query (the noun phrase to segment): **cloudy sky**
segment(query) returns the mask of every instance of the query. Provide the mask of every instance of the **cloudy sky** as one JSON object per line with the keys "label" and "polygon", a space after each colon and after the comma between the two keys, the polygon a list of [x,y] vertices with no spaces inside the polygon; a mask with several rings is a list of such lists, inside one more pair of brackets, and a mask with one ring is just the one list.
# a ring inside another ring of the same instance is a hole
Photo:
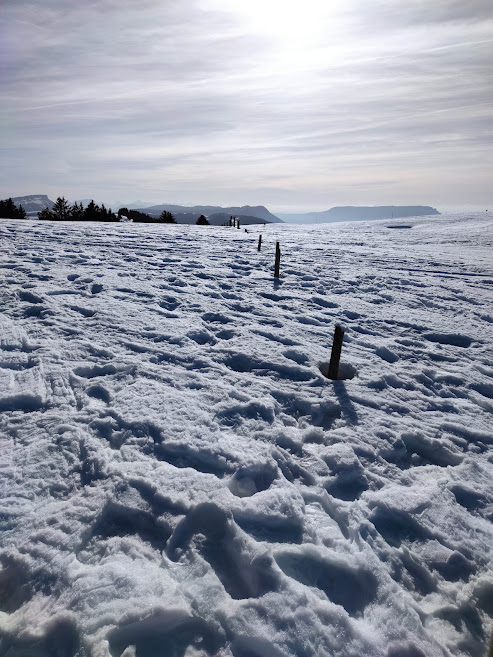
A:
{"label": "cloudy sky", "polygon": [[0,27],[2,149],[0,198],[38,193],[111,202],[141,199],[152,202],[231,204],[266,204],[273,212],[323,210],[335,205],[425,204],[444,210],[493,207],[493,0],[138,0],[1,0]]}

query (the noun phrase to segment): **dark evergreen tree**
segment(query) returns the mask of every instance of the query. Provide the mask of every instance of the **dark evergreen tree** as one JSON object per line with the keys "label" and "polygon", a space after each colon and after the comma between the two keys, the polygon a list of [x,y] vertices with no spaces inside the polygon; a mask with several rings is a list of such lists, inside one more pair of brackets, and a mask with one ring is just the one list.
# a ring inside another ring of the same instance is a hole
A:
{"label": "dark evergreen tree", "polygon": [[139,212],[140,211],[130,209],[126,216],[134,222],[137,223],[156,223],[157,219],[145,213]]}
{"label": "dark evergreen tree", "polygon": [[97,206],[92,199],[87,206],[84,211],[84,221],[98,221],[100,218],[101,211],[98,205]]}
{"label": "dark evergreen tree", "polygon": [[129,210],[128,209],[128,208],[123,207],[118,210],[118,214],[117,212],[119,218],[123,216],[128,217]]}
{"label": "dark evergreen tree", "polygon": [[170,223],[175,224],[177,223],[176,219],[172,213],[167,211],[163,210],[158,220],[159,223]]}
{"label": "dark evergreen tree", "polygon": [[4,200],[0,200],[0,217],[5,218],[18,219],[22,219],[26,218],[26,214],[22,206],[23,205],[16,206],[13,202],[11,198]]}
{"label": "dark evergreen tree", "polygon": [[53,220],[58,221],[63,221],[67,220],[71,218],[71,210],[66,199],[63,197],[58,197],[51,211],[53,216]]}
{"label": "dark evergreen tree", "polygon": [[210,224],[206,217],[202,214],[198,219],[197,218],[196,225],[210,225]]}
{"label": "dark evergreen tree", "polygon": [[107,209],[102,203],[101,210],[101,219],[102,221],[109,222],[118,221],[118,219],[114,213],[112,212],[111,208]]}
{"label": "dark evergreen tree", "polygon": [[71,217],[70,218],[75,221],[82,221],[84,218],[84,209],[82,203],[78,204],[76,201],[73,206],[70,209],[70,213]]}
{"label": "dark evergreen tree", "polygon": [[43,208],[38,214],[38,220],[54,220],[54,216],[52,212],[47,208]]}

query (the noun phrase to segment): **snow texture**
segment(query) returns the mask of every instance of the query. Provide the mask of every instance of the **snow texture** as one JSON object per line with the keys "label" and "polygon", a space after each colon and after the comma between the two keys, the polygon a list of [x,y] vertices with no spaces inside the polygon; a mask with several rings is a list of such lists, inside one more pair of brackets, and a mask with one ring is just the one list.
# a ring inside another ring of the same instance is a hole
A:
{"label": "snow texture", "polygon": [[[309,226],[272,225],[241,230],[215,227],[1,221],[0,404],[0,655],[6,657],[408,657],[482,656],[486,653],[493,613],[493,402],[492,221],[485,215],[412,218],[409,230],[392,230],[388,221]],[[334,325],[346,329],[338,381],[326,379]],[[275,242],[281,242],[281,278],[273,279]],[[258,232],[263,234],[262,251],[257,251]]]}

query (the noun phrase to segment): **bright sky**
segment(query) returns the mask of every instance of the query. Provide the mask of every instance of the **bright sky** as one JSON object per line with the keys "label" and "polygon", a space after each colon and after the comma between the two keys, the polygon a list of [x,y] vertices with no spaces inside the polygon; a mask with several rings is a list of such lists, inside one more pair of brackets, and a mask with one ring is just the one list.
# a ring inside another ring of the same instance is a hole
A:
{"label": "bright sky", "polygon": [[0,43],[2,67],[2,144],[0,198],[40,193],[72,199],[92,197],[107,202],[141,200],[155,202],[267,205],[273,212],[323,210],[335,205],[426,204],[445,210],[493,207],[493,2],[489,0],[215,0],[47,0],[2,0]]}

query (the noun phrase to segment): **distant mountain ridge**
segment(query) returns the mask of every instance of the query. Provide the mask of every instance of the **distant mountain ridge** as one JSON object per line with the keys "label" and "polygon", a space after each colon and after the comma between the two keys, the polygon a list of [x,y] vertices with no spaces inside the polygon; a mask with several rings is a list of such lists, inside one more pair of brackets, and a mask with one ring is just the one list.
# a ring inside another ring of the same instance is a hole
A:
{"label": "distant mountain ridge", "polygon": [[171,212],[179,220],[179,215],[194,215],[199,216],[203,214],[207,217],[218,214],[230,216],[245,216],[251,218],[257,218],[264,221],[272,223],[283,223],[283,220],[269,211],[263,206],[234,206],[228,207],[199,205],[190,207],[173,204],[161,204],[138,209],[152,216],[158,216],[164,211]]}
{"label": "distant mountain ridge", "polygon": [[288,222],[306,223],[350,221],[372,220],[434,215],[440,214],[435,208],[428,206],[336,206],[326,211],[305,213],[279,213],[279,217]]}

